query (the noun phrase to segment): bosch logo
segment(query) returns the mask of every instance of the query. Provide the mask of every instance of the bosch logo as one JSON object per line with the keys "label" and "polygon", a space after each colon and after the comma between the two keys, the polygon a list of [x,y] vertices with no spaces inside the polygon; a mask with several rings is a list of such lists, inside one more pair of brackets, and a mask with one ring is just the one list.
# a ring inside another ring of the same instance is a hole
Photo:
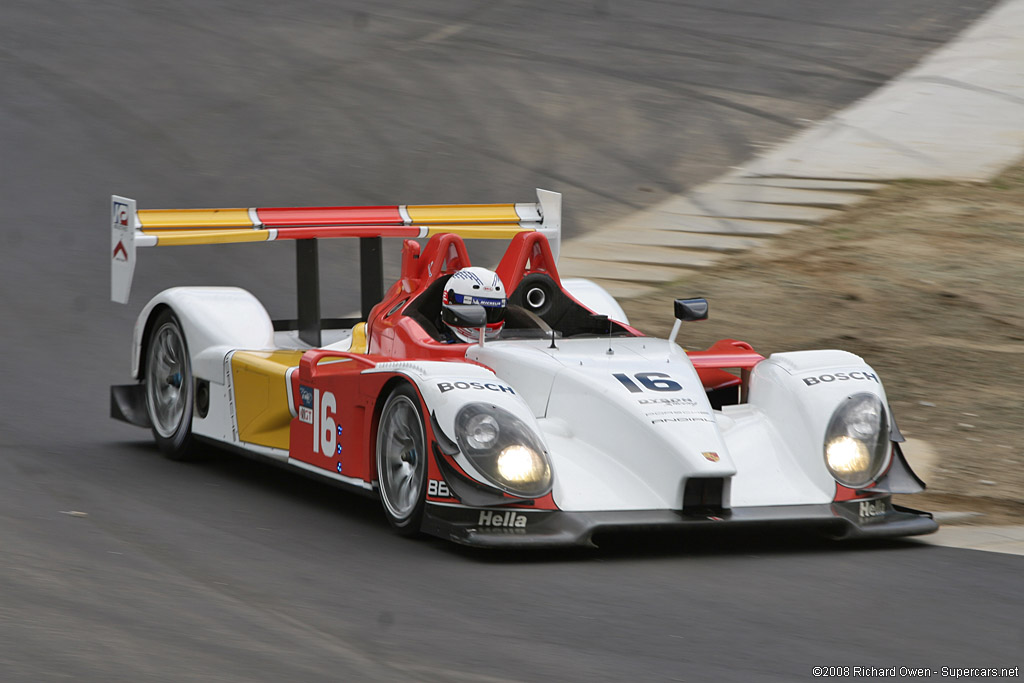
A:
{"label": "bosch logo", "polygon": [[458,381],[456,382],[440,382],[436,385],[442,394],[452,390],[485,390],[511,394],[515,395],[515,391],[509,386],[503,384],[475,382]]}
{"label": "bosch logo", "polygon": [[877,375],[869,372],[861,371],[855,371],[853,372],[838,372],[830,374],[825,374],[814,377],[807,377],[803,378],[803,382],[808,386],[813,386],[819,384],[825,384],[840,381],[849,381],[851,380],[879,382]]}

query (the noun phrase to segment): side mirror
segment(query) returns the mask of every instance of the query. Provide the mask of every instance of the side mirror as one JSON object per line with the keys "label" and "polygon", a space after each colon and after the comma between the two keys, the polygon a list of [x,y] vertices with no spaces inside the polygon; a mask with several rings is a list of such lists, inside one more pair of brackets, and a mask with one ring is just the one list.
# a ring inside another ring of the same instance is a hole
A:
{"label": "side mirror", "polygon": [[693,299],[676,299],[674,302],[674,316],[677,320],[684,321],[696,321],[708,319],[709,305],[706,299],[702,298],[695,298]]}
{"label": "side mirror", "polygon": [[442,306],[441,320],[448,325],[470,328],[477,328],[481,329],[480,340],[482,346],[484,335],[483,331],[487,324],[487,316],[486,309],[480,304],[448,304]]}
{"label": "side mirror", "polygon": [[695,298],[693,299],[678,299],[674,300],[674,316],[676,320],[673,326],[669,341],[671,343],[675,343],[682,322],[697,321],[708,319],[709,307],[707,300],[703,298]]}

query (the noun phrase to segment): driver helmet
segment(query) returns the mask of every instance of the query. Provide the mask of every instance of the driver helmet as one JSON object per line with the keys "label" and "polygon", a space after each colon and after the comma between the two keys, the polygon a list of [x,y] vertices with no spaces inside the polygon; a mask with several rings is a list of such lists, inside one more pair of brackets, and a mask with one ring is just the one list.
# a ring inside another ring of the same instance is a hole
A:
{"label": "driver helmet", "polygon": [[[507,300],[504,286],[497,273],[482,267],[465,267],[454,273],[446,283],[442,304],[475,304],[483,306],[487,315],[485,339],[495,339],[503,328]],[[478,339],[479,333],[478,329],[448,325],[449,329],[463,342],[472,342]]]}

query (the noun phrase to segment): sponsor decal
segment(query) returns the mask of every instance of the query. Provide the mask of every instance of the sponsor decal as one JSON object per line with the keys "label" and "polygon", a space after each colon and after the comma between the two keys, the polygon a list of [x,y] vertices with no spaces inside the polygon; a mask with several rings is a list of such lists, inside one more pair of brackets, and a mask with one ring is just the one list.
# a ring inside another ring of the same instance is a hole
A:
{"label": "sponsor decal", "polygon": [[121,226],[128,227],[128,203],[120,202],[113,202],[114,218],[115,224]]}
{"label": "sponsor decal", "polygon": [[522,514],[511,511],[499,511],[495,512],[487,510],[482,510],[479,514],[478,525],[482,526],[502,528],[526,528],[527,524],[527,516]]}
{"label": "sponsor decal", "polygon": [[638,404],[647,408],[657,408],[653,410],[645,410],[644,415],[649,418],[657,418],[669,416],[679,416],[688,414],[707,415],[707,411],[699,406],[695,399],[684,397],[674,397],[672,398],[650,398],[638,399]]}
{"label": "sponsor decal", "polygon": [[703,457],[707,460],[711,462],[719,462],[720,458],[719,454],[716,452],[702,452]]}
{"label": "sponsor decal", "polygon": [[650,398],[638,399],[638,405],[647,405],[654,404],[661,405],[678,406],[695,407],[699,404],[693,399],[684,397],[675,397],[671,398]]}
{"label": "sponsor decal", "polygon": [[446,498],[453,498],[450,490],[446,482],[441,480],[428,480],[428,496]]}
{"label": "sponsor decal", "polygon": [[509,386],[497,383],[484,383],[475,381],[471,382],[463,381],[457,381],[455,382],[438,382],[437,386],[441,393],[445,393],[452,390],[487,390],[496,392],[507,393],[515,395],[515,391]]}
{"label": "sponsor decal", "polygon": [[464,304],[462,305],[475,304],[483,306],[487,308],[504,308],[507,304],[507,299],[503,298],[493,298],[459,294],[457,293],[452,293],[452,301],[445,301],[445,303]]}
{"label": "sponsor decal", "polygon": [[878,376],[870,372],[862,371],[854,371],[852,372],[838,372],[834,373],[802,378],[805,385],[810,386],[821,384],[826,384],[838,381],[848,381],[852,380],[859,381],[873,381],[879,384]]}
{"label": "sponsor decal", "polygon": [[651,424],[673,423],[694,422],[713,422],[714,420],[708,417],[684,417],[664,418],[652,419]]}
{"label": "sponsor decal", "polygon": [[884,515],[886,512],[886,506],[884,500],[876,500],[872,501],[860,501],[858,509],[858,514],[861,519],[868,519]]}
{"label": "sponsor decal", "polygon": [[126,262],[128,260],[128,256],[126,248],[124,246],[123,241],[119,241],[113,251],[113,260],[118,261]]}
{"label": "sponsor decal", "polygon": [[308,424],[313,424],[313,407],[314,395],[312,387],[304,385],[300,385],[299,389],[300,399],[300,407],[298,413],[299,421]]}

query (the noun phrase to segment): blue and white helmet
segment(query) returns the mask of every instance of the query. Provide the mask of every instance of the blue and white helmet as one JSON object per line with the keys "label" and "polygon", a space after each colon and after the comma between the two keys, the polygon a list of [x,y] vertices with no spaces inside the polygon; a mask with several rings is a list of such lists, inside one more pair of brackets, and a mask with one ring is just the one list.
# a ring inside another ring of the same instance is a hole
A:
{"label": "blue and white helmet", "polygon": [[[483,306],[487,314],[486,339],[494,339],[503,328],[507,299],[507,293],[501,280],[495,272],[482,267],[468,267],[459,270],[450,277],[445,287],[442,304],[475,304]],[[447,325],[459,339],[466,342],[473,342],[479,337],[476,329]]]}

